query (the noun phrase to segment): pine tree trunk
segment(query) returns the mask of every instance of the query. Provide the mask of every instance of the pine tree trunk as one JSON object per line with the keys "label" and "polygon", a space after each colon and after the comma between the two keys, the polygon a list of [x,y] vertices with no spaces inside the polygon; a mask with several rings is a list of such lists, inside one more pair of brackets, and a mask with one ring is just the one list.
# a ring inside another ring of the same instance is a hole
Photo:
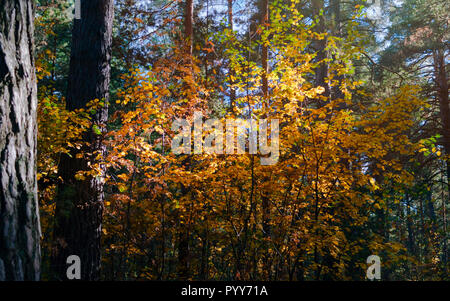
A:
{"label": "pine tree trunk", "polygon": [[[434,52],[434,57],[435,78],[437,95],[440,107],[443,145],[447,157],[446,162],[447,183],[448,199],[450,198],[450,124],[450,105],[448,91],[449,87],[448,82],[445,59],[443,50],[439,49]],[[448,256],[446,230],[446,220],[444,220],[444,235],[445,239],[443,245],[443,258],[444,266],[447,266]],[[444,209],[448,200],[443,199]]]}
{"label": "pine tree trunk", "polygon": [[40,228],[37,195],[36,166],[35,162],[36,154],[36,136],[37,130],[36,121],[37,93],[33,52],[34,44],[34,6],[32,0],[0,0],[0,280],[40,280]]}
{"label": "pine tree trunk", "polygon": [[[66,261],[68,256],[73,255],[79,256],[81,260],[81,274],[82,280],[95,280],[99,279],[100,259],[100,245],[104,192],[103,194],[104,177],[88,177],[84,180],[75,179],[76,172],[89,170],[88,162],[94,163],[97,154],[103,154],[105,150],[100,136],[92,130],[84,135],[83,139],[87,146],[81,151],[91,153],[93,157],[76,158],[76,151],[72,151],[70,156],[62,155],[59,167],[59,174],[63,181],[58,187],[54,235],[56,245],[52,259],[52,268],[55,279],[66,280]],[[85,108],[88,102],[95,99],[103,101],[105,105],[97,110],[92,116],[92,122],[103,132],[108,116],[109,87],[113,16],[113,0],[81,0],[81,19],[74,21],[71,56],[66,107],[70,110]]]}

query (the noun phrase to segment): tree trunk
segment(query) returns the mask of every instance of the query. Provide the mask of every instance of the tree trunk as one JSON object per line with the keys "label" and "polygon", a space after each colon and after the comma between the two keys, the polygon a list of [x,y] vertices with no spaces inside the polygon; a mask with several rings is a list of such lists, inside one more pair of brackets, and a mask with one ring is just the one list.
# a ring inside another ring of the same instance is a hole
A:
{"label": "tree trunk", "polygon": [[[262,54],[261,52],[262,60],[262,66],[263,70],[262,81],[262,87],[265,104],[268,100],[268,70],[269,72],[268,63],[268,47],[267,43],[263,42],[262,45]],[[262,1],[261,12],[261,24],[265,30],[266,29],[267,29],[269,21],[269,2],[268,0],[264,0]]]}
{"label": "tree trunk", "polygon": [[[103,191],[104,177],[88,177],[83,180],[74,179],[77,172],[89,170],[89,163],[96,163],[94,158],[98,154],[103,155],[105,150],[100,136],[90,130],[83,138],[86,146],[81,150],[85,153],[91,153],[93,157],[76,158],[76,151],[72,151],[70,156],[62,155],[59,167],[59,175],[63,181],[58,187],[56,206],[54,237],[56,245],[52,259],[52,268],[56,279],[66,280],[66,260],[69,255],[78,255],[81,260],[81,274],[82,280],[95,280],[99,279],[100,259],[100,245],[103,205]],[[103,132],[108,115],[109,86],[113,15],[113,0],[81,0],[81,19],[75,20],[72,35],[72,46],[66,106],[68,110],[85,108],[88,102],[95,99],[103,101],[105,106],[98,108],[92,116],[92,123]]]}
{"label": "tree trunk", "polygon": [[[444,52],[441,48],[440,50],[435,50],[433,58],[434,58],[435,78],[438,101],[439,101],[440,109],[442,133],[443,144],[446,156],[446,165],[448,200],[450,197],[450,107],[448,91],[448,82]],[[444,266],[446,266],[448,260],[448,256],[446,232],[446,220],[444,220],[444,236],[445,238],[443,246],[443,258]],[[447,202],[447,200],[443,198],[444,209]]]}
{"label": "tree trunk", "polygon": [[187,44],[187,54],[192,57],[193,51],[193,4],[193,0],[186,0],[185,7],[184,27],[185,29],[185,37]]}
{"label": "tree trunk", "polygon": [[[315,50],[317,54],[316,61],[320,62],[318,66],[315,71],[316,78],[315,79],[315,85],[323,87],[326,90],[321,95],[327,98],[331,95],[329,83],[325,80],[328,76],[328,63],[323,60],[327,60],[328,54],[326,48],[327,42],[327,38],[325,37],[321,39],[317,39],[314,44]],[[326,33],[325,12],[324,0],[312,0],[312,4],[314,15],[318,16],[319,21],[317,25],[317,29],[316,32],[320,34]],[[323,106],[327,101],[320,100],[318,104],[319,106]],[[321,10],[324,12],[320,15]]]}
{"label": "tree trunk", "polygon": [[[333,21],[332,26],[332,32],[335,37],[342,37],[341,24],[341,0],[333,0],[331,3],[332,9],[332,13],[331,11]],[[344,81],[344,75],[335,74],[334,77],[337,80],[338,84],[331,88],[331,95],[333,100],[339,99],[343,100],[345,96],[341,89],[342,82]],[[341,103],[339,106],[340,109],[346,109],[345,103]],[[333,60],[337,60],[336,59],[333,55]]]}
{"label": "tree trunk", "polygon": [[[444,149],[447,156],[450,156],[450,111],[448,89],[448,83],[444,53],[442,50],[437,50],[434,55],[435,75],[436,86],[438,98],[440,106],[441,124],[442,128],[443,142]],[[447,180],[448,186],[450,189],[450,161],[447,159]]]}
{"label": "tree trunk", "polygon": [[37,195],[36,166],[36,135],[37,131],[36,120],[37,92],[33,52],[34,48],[34,6],[32,0],[0,0],[0,280],[40,280],[40,228]]}
{"label": "tree trunk", "polygon": [[[271,235],[270,222],[270,212],[271,210],[270,205],[269,192],[262,192],[261,200],[262,212],[262,235],[264,238],[263,249],[268,250],[269,248],[268,241]],[[268,83],[269,63],[269,51],[267,42],[262,41],[261,55],[261,59],[263,71],[262,78],[262,85],[263,105],[267,110],[269,106],[269,87]],[[268,29],[269,21],[269,0],[262,0],[260,10],[260,23],[263,29],[266,30]],[[266,250],[264,261],[265,268],[265,272],[267,272],[266,279],[269,280],[271,268],[271,262],[272,258]],[[270,177],[265,177],[263,181],[270,181]]]}
{"label": "tree trunk", "polygon": [[[189,259],[190,255],[189,250],[189,226],[186,224],[181,224],[181,222],[179,226],[178,241],[179,239],[178,248],[178,264],[177,268],[178,276],[180,280],[188,280],[190,277],[190,266]],[[186,0],[185,4],[184,17],[184,37],[187,43],[187,47],[186,54],[190,66],[190,70],[193,71],[193,62],[192,58],[193,52],[193,0]],[[189,194],[190,187],[182,187],[183,195]],[[192,156],[188,156],[185,166],[191,166]],[[187,84],[185,89],[191,89]]]}
{"label": "tree trunk", "polygon": [[[268,62],[269,56],[267,43],[263,42],[261,51],[262,51],[261,55],[263,72],[262,77],[262,89],[264,105],[268,109],[269,95],[268,79],[269,67]],[[270,206],[269,208],[270,201],[266,194],[263,194],[262,199],[262,206],[263,216],[262,220],[263,236],[268,237],[270,233]],[[261,24],[265,30],[268,28],[269,20],[269,0],[263,0],[261,4]]]}
{"label": "tree trunk", "polygon": [[[233,13],[233,0],[228,0],[228,28],[232,31],[234,30]],[[234,105],[236,100],[236,91],[232,86],[230,89],[230,111],[233,112]],[[230,72],[230,74],[230,84],[233,85],[235,80],[231,79],[231,77],[235,77],[235,74],[233,70],[230,65],[229,74]]]}

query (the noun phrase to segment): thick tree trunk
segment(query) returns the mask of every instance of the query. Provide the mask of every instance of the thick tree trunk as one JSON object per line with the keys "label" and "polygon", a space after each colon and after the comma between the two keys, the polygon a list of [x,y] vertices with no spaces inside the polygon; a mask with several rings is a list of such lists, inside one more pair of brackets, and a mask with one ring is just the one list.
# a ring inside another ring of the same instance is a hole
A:
{"label": "thick tree trunk", "polygon": [[[73,255],[79,256],[81,260],[81,274],[82,280],[95,280],[99,279],[100,259],[100,246],[103,204],[103,177],[88,177],[84,180],[75,179],[76,172],[89,170],[88,162],[93,163],[97,154],[103,154],[105,150],[99,135],[91,131],[83,136],[86,147],[81,151],[93,154],[92,158],[86,157],[78,159],[74,150],[70,156],[62,155],[59,167],[59,174],[63,181],[58,187],[54,236],[56,244],[52,260],[52,267],[55,279],[66,280],[66,261],[68,256]],[[103,131],[107,120],[108,110],[110,71],[113,13],[113,0],[81,0],[81,19],[74,21],[67,99],[67,110],[84,109],[89,101],[96,99],[104,101],[104,106],[96,110],[92,117],[92,122]]]}
{"label": "thick tree trunk", "polygon": [[[434,52],[434,63],[435,73],[436,91],[440,107],[441,123],[444,149],[447,157],[446,163],[447,183],[448,198],[450,198],[450,125],[450,107],[448,91],[449,88],[448,83],[448,79],[444,54],[444,50],[440,49]],[[448,255],[446,233],[446,220],[444,220],[444,236],[445,238],[443,246],[443,260],[445,267],[448,260]],[[443,198],[444,209],[447,202],[447,200]]]}
{"label": "thick tree trunk", "polygon": [[37,92],[33,53],[34,11],[33,0],[0,0],[0,280],[39,280],[40,274],[40,229],[37,194],[36,167],[35,163],[36,153],[36,120]]}
{"label": "thick tree trunk", "polygon": [[[442,50],[437,50],[434,57],[435,73],[435,77],[438,100],[439,100],[440,108],[441,121],[443,140],[443,144],[446,154],[450,156],[450,107],[448,91],[448,81],[445,62],[444,53]],[[447,180],[450,188],[450,171],[449,160],[447,160]]]}

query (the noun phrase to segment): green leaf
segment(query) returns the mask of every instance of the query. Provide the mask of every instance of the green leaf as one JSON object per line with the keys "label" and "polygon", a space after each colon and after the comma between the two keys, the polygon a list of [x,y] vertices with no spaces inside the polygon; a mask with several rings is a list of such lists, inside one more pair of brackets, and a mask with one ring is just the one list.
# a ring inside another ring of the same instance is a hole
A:
{"label": "green leaf", "polygon": [[93,130],[97,135],[101,135],[102,134],[98,126],[96,125],[93,126]]}

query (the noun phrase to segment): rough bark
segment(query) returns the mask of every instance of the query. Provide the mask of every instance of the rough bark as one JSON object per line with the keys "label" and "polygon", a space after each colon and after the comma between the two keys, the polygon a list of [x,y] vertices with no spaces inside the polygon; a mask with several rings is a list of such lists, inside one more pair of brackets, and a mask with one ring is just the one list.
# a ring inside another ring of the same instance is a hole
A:
{"label": "rough bark", "polygon": [[[440,107],[441,123],[442,128],[443,144],[446,154],[450,156],[450,107],[448,89],[448,81],[445,62],[444,53],[442,50],[436,50],[434,57],[435,73],[436,89]],[[450,178],[450,169],[449,162],[447,159],[447,182]]]}
{"label": "rough bark", "polygon": [[37,93],[33,53],[34,43],[33,37],[34,25],[34,6],[32,0],[0,0],[0,280],[39,280],[40,274],[40,228],[37,195],[36,166],[35,162],[36,154],[36,135],[37,131],[36,122]]}
{"label": "rough bark", "polygon": [[[76,151],[72,151],[70,156],[62,155],[59,167],[59,172],[62,182],[58,187],[56,206],[54,235],[55,243],[54,253],[52,257],[52,268],[55,279],[66,280],[66,260],[69,255],[78,255],[81,260],[81,274],[82,280],[95,280],[99,279],[100,261],[100,244],[104,194],[103,189],[104,177],[88,177],[84,180],[75,179],[76,172],[89,170],[88,162],[95,162],[94,157],[98,154],[103,154],[105,150],[100,136],[93,131],[88,131],[83,138],[86,145],[82,152],[93,153],[93,157],[76,158]],[[113,16],[113,0],[81,0],[81,19],[74,21],[71,55],[66,106],[68,110],[73,110],[86,107],[88,102],[95,99],[103,100],[105,105],[97,110],[92,116],[92,122],[103,131],[107,120],[108,110],[112,32]]]}
{"label": "rough bark", "polygon": [[[434,61],[436,90],[440,108],[441,122],[442,136],[445,153],[447,157],[446,162],[447,184],[448,198],[450,198],[450,127],[450,107],[448,89],[449,89],[444,52],[441,48],[440,50],[435,50],[433,57]],[[443,258],[444,266],[446,266],[448,260],[447,239],[445,239],[443,245]],[[446,220],[444,220],[444,237],[446,237]],[[444,209],[446,205],[446,201],[443,197]]]}

